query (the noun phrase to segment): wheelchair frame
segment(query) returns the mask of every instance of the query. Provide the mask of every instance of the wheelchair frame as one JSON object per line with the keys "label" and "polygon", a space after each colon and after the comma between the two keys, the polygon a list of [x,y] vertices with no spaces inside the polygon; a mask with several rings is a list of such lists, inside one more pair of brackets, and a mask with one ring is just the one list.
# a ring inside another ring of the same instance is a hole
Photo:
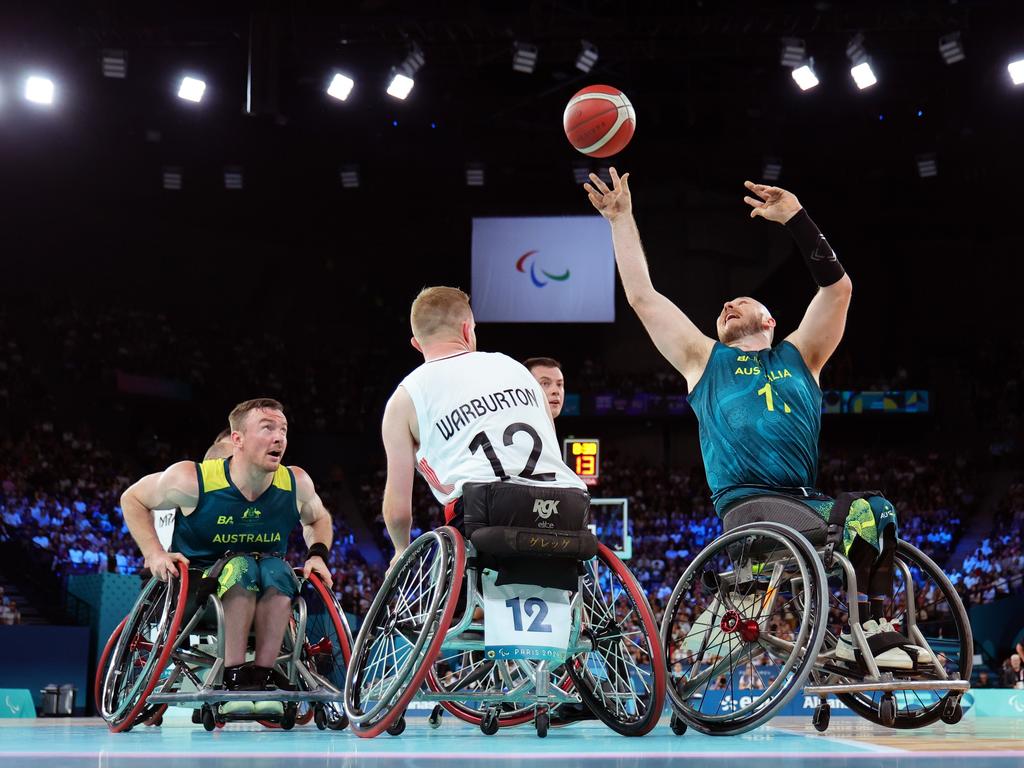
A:
{"label": "wheelchair frame", "polygon": [[[808,668],[781,693],[783,704],[796,693],[808,676],[814,678],[814,684],[802,688],[805,694],[820,697],[812,721],[821,732],[827,728],[829,717],[828,695],[848,696],[861,693],[883,692],[883,703],[879,703],[879,722],[889,727],[916,727],[935,721],[935,716],[918,724],[897,724],[895,699],[891,695],[896,691],[943,691],[947,694],[935,704],[942,704],[939,716],[947,723],[957,723],[962,715],[960,699],[969,686],[973,641],[962,603],[950,585],[940,584],[952,610],[960,613],[954,620],[961,632],[961,644],[965,649],[960,656],[960,669],[966,669],[962,679],[950,677],[918,626],[915,585],[910,567],[898,554],[902,551],[943,578],[941,570],[930,558],[906,542],[898,541],[894,561],[904,582],[905,620],[907,640],[930,650],[932,679],[902,678],[892,671],[882,670],[870,649],[861,624],[857,602],[848,600],[848,595],[857,593],[856,574],[851,561],[828,544],[815,546],[796,528],[775,521],[749,522],[731,529],[705,547],[677,583],[665,614],[661,633],[666,651],[666,666],[672,668],[672,627],[684,582],[692,582],[695,576],[690,570],[726,538],[747,532],[752,535],[765,532],[787,538],[818,559],[824,579],[809,591],[817,601],[824,598],[826,614],[813,620],[827,622],[830,589],[827,578],[838,569],[845,578],[844,603],[853,643],[863,662],[864,675],[854,668],[836,664],[836,648],[824,649],[828,626],[818,632],[821,639],[802,652],[795,643],[765,635],[759,639],[788,654],[787,663],[799,654],[814,654]],[[672,728],[677,733],[684,732],[688,723],[715,735],[738,734],[762,724],[767,718],[734,730],[711,730],[710,722],[726,724],[739,715],[758,708],[763,692],[749,705],[729,714],[700,718],[686,711],[682,696],[670,686],[673,712]],[[743,655],[743,648],[738,655],[733,653],[711,666],[710,674],[717,675],[734,666],[734,661]],[[743,574],[731,571],[716,574],[717,583],[730,578],[740,583]],[[738,567],[751,567],[746,562]]]}
{"label": "wheelchair frame", "polygon": [[[95,685],[97,704],[108,723],[121,718],[112,728],[115,732],[129,730],[138,723],[157,724],[167,706],[201,708],[203,725],[209,731],[225,720],[256,720],[266,725],[276,725],[278,720],[263,715],[218,717],[212,705],[241,701],[279,701],[286,705],[284,715],[279,719],[281,727],[289,729],[295,725],[297,703],[305,702],[316,706],[318,727],[345,727],[336,716],[332,721],[327,716],[323,705],[333,705],[340,712],[344,692],[304,662],[308,616],[306,601],[299,593],[291,601],[293,622],[285,632],[284,645],[292,648],[276,656],[274,669],[282,667],[290,685],[304,690],[281,690],[231,691],[223,690],[225,616],[222,602],[215,593],[208,595],[205,602],[199,603],[186,623],[176,611],[170,627],[163,633],[161,629],[168,619],[169,605],[164,605],[157,630],[166,635],[176,632],[172,641],[159,649],[147,641],[124,636],[124,629],[153,591],[161,588],[161,583],[154,579],[145,585],[131,612],[113,633],[101,660]],[[153,669],[136,681],[127,697],[115,711],[107,711],[107,694],[120,672],[112,665],[103,672],[109,655],[117,658],[124,655],[126,644],[150,645],[150,652],[159,654]],[[341,652],[346,666],[351,655],[352,641],[346,618],[329,590],[314,573],[309,580],[322,600],[333,604],[327,613],[332,623],[340,623]],[[213,652],[200,649],[201,641],[187,647],[205,614],[213,612],[216,630]],[[189,576],[186,568],[179,563],[178,591],[181,607],[187,605]],[[186,681],[194,684],[196,691],[173,692]],[[140,688],[147,688],[137,700],[132,699]],[[152,715],[146,712],[156,706]]]}

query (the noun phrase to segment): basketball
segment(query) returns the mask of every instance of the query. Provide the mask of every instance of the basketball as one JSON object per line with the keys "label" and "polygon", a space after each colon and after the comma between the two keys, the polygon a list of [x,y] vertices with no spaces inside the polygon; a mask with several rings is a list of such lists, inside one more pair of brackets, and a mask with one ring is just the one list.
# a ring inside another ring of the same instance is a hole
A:
{"label": "basketball", "polygon": [[605,85],[593,85],[580,90],[568,101],[563,118],[564,130],[569,141],[578,151],[591,157],[602,158],[613,156],[625,148],[633,136],[636,124],[636,116],[631,102],[619,89]]}

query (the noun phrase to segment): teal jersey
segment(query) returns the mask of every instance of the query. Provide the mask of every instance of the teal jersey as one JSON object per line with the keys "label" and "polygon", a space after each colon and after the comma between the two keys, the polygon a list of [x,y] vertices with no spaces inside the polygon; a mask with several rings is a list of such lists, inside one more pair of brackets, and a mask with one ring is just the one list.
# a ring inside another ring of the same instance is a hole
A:
{"label": "teal jersey", "polygon": [[180,509],[176,512],[175,524],[170,550],[186,555],[193,565],[211,565],[228,552],[251,553],[286,553],[289,535],[299,522],[295,477],[286,466],[279,466],[269,488],[255,501],[248,501],[233,483],[228,470],[229,459],[213,459],[196,464],[199,484],[199,500],[192,514],[184,515]]}
{"label": "teal jersey", "polygon": [[796,347],[787,340],[774,348],[748,352],[715,343],[704,373],[688,399],[698,419],[701,450],[714,505],[720,515],[733,503],[743,498],[766,493],[765,486],[780,488],[812,487],[816,479],[822,396],[820,389]]}

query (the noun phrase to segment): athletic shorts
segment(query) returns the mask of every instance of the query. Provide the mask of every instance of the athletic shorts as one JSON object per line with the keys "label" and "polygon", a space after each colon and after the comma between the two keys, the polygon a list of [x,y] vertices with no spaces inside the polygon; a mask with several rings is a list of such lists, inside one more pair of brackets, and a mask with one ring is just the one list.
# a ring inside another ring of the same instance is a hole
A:
{"label": "athletic shorts", "polygon": [[[246,591],[261,594],[272,588],[289,597],[295,596],[299,588],[292,567],[279,557],[269,556],[238,555],[225,563],[218,578],[217,596],[221,599],[228,590],[237,585]],[[210,569],[205,569],[203,576],[207,575]]]}

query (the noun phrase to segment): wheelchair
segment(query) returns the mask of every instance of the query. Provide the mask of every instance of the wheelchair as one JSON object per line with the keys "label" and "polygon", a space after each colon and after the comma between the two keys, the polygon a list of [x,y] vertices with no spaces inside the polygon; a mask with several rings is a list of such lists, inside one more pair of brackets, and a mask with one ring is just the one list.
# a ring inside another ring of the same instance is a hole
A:
{"label": "wheelchair", "polygon": [[[224,608],[210,580],[178,563],[178,578],[163,582],[151,577],[145,584],[132,609],[112,633],[103,650],[93,686],[97,708],[112,732],[126,732],[139,725],[159,726],[168,706],[193,708],[193,721],[210,731],[232,720],[254,720],[269,728],[289,729],[313,720],[319,729],[341,730],[348,726],[342,706],[345,672],[351,655],[352,639],[345,615],[333,594],[314,572],[306,581],[293,571],[300,590],[292,601],[292,613],[274,669],[277,690],[226,690],[223,685],[224,661]],[[284,707],[281,715],[222,714],[220,705],[236,701],[281,701]]]}
{"label": "wheelchair", "polygon": [[[358,736],[399,735],[405,729],[405,711],[414,700],[435,703],[428,724],[439,728],[444,711],[478,727],[489,736],[506,727],[532,722],[539,737],[547,736],[552,714],[559,706],[582,703],[599,719],[623,736],[645,735],[656,725],[664,705],[666,678],[655,617],[639,584],[618,558],[589,534],[494,526],[475,531],[469,543],[455,527],[445,526],[419,536],[389,572],[357,635],[345,685],[345,712]],[[563,591],[563,627],[541,595],[551,594],[532,584],[506,584],[506,602],[488,600],[486,582],[496,576],[480,557],[509,557],[526,568],[553,568],[557,558],[538,558],[530,543],[519,550],[508,541],[548,541],[564,551],[562,562],[570,561],[576,589]],[[528,631],[538,625],[541,632],[564,630],[567,639],[556,652],[539,659],[505,654],[489,623],[504,608],[524,612],[512,619]],[[534,551],[534,560],[522,550]]]}
{"label": "wheelchair", "polygon": [[[916,729],[939,720],[952,725],[962,718],[961,696],[969,689],[974,644],[966,611],[950,581],[930,558],[906,541],[896,540],[892,595],[886,599],[884,615],[915,645],[930,650],[931,659],[914,658],[912,670],[880,668],[861,627],[856,596],[858,590],[854,568],[841,547],[845,511],[838,502],[828,522],[798,500],[764,495],[740,502],[723,519],[724,533],[700,552],[683,573],[667,603],[660,632],[670,679],[668,692],[673,712],[670,728],[679,736],[689,727],[710,735],[738,735],[765,723],[800,692],[816,701],[811,722],[819,732],[828,729],[831,694],[856,714],[884,727]],[[856,662],[839,659],[836,650],[843,627],[848,624]]]}

